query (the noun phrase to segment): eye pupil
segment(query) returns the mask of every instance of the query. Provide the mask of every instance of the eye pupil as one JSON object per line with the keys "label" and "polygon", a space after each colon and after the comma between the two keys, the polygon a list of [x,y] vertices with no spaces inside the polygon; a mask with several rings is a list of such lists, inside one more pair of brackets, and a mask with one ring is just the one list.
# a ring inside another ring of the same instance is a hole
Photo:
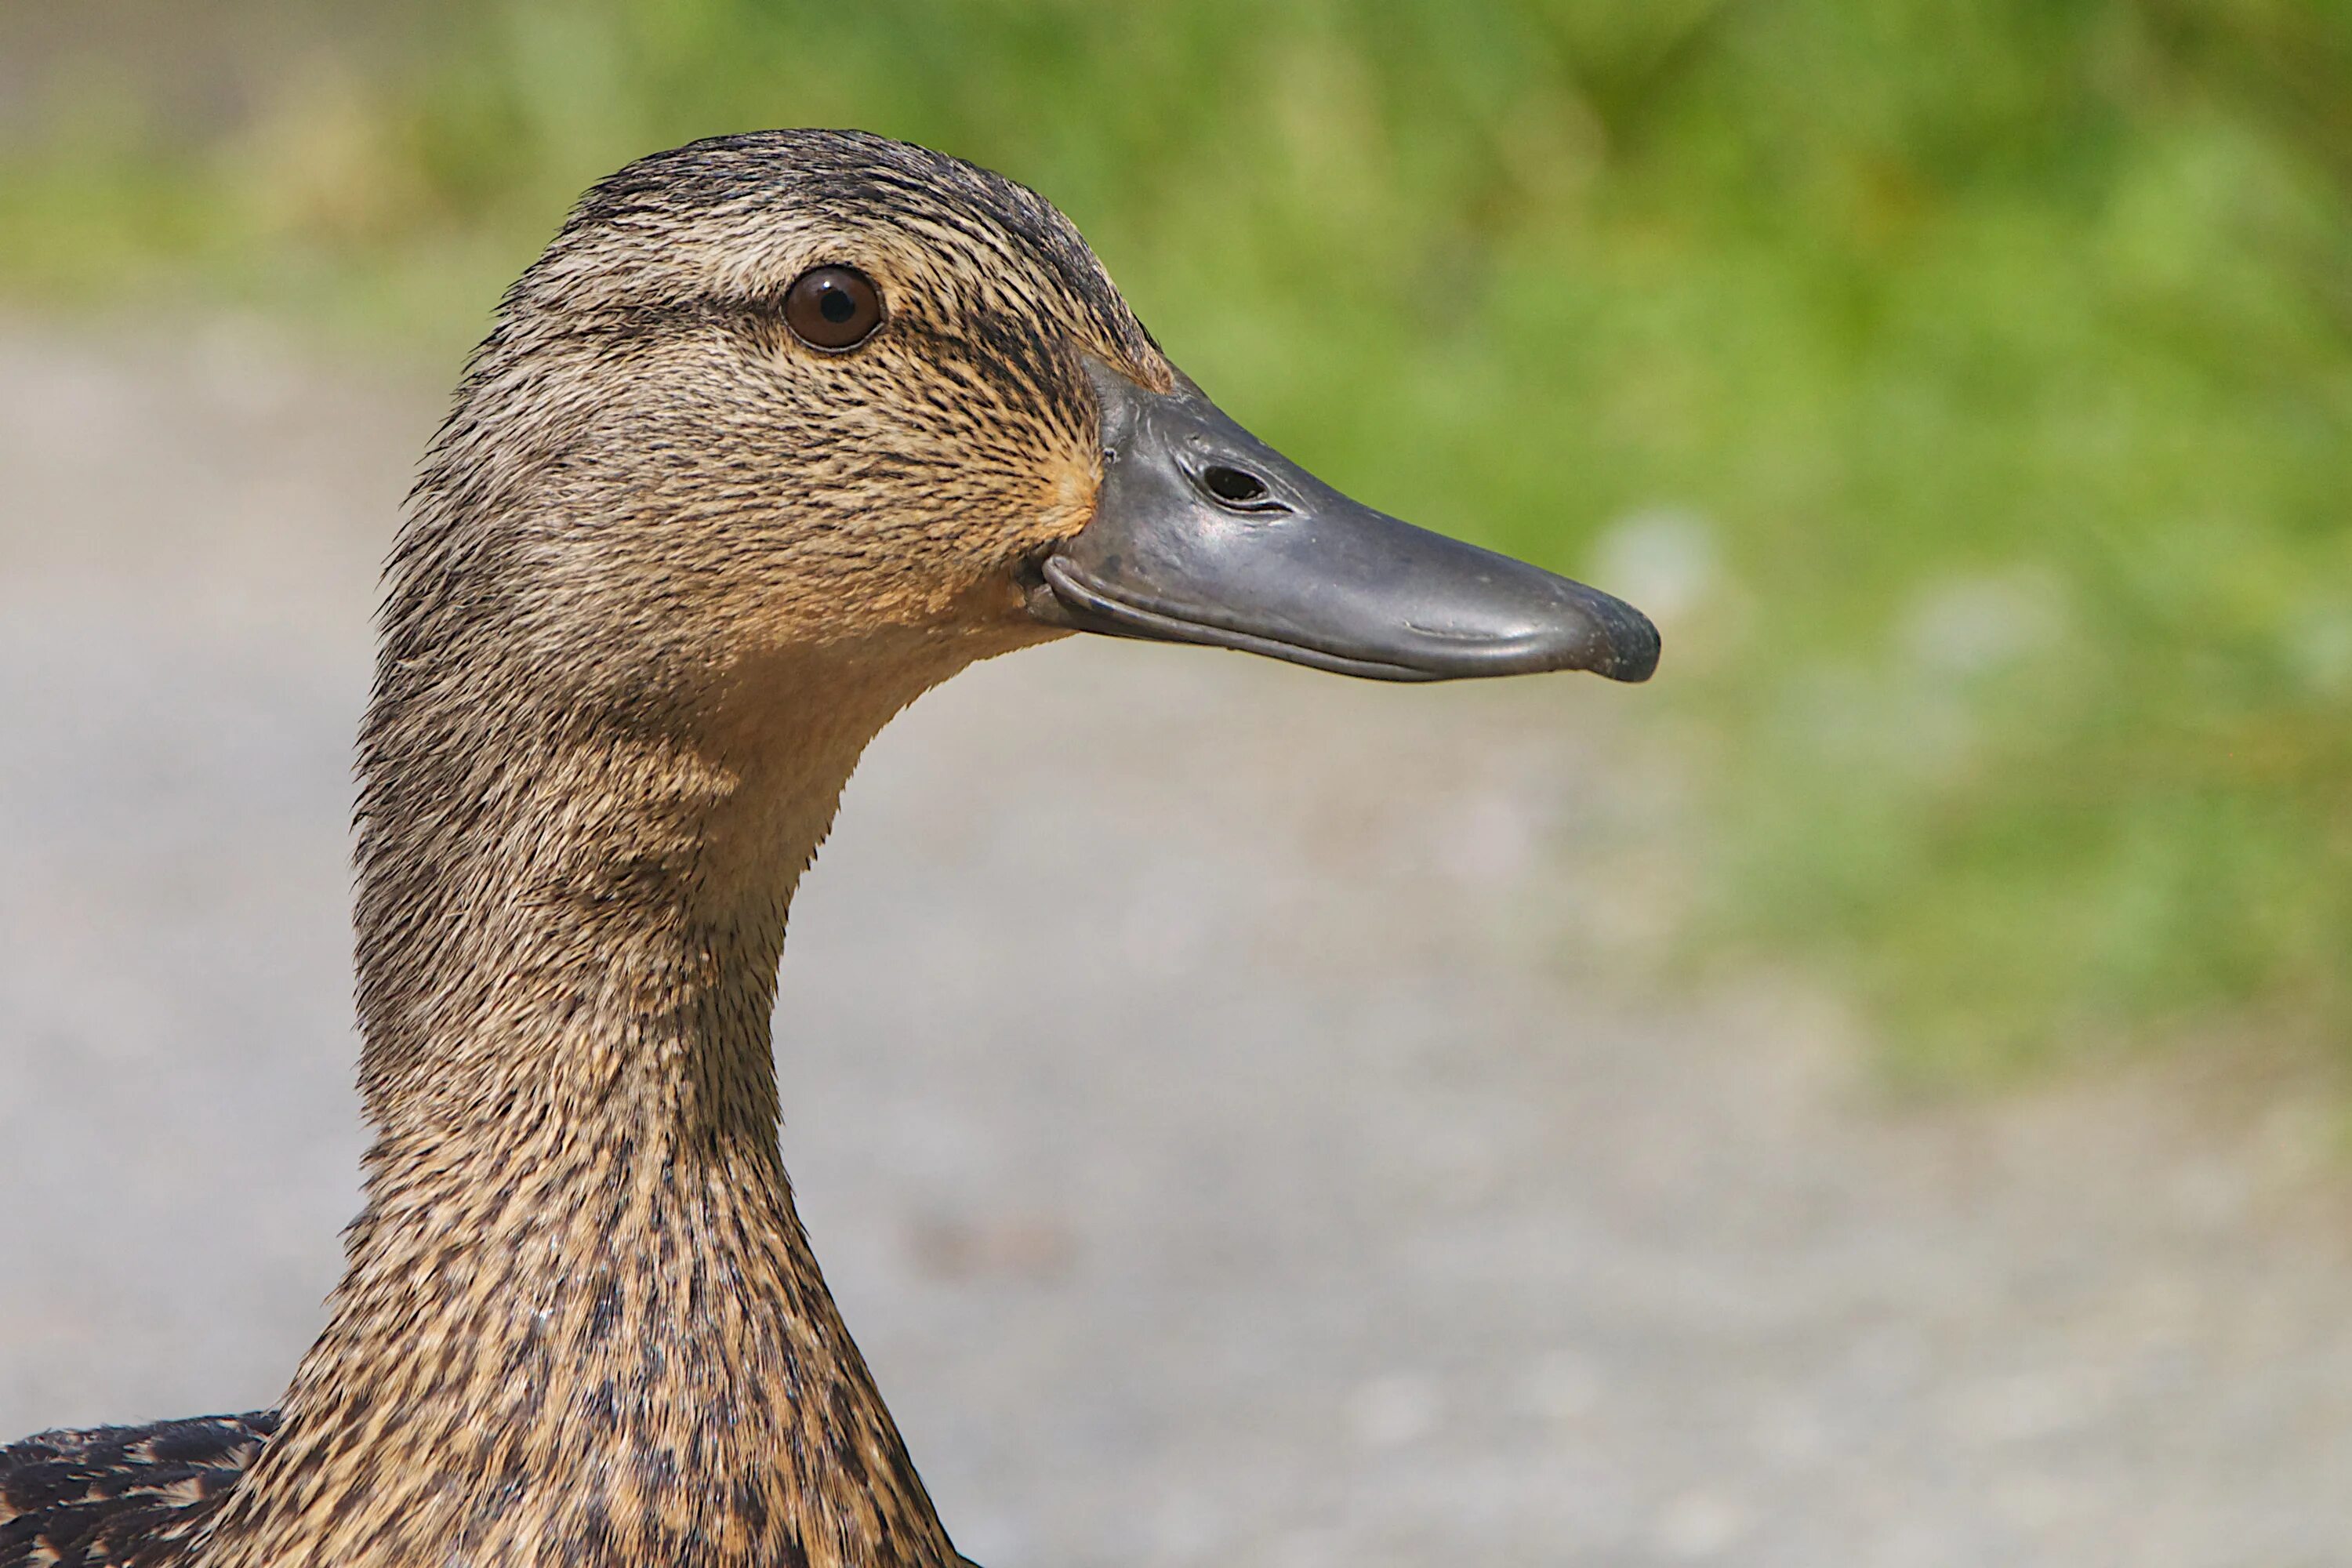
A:
{"label": "eye pupil", "polygon": [[830,264],[809,270],[793,283],[785,295],[783,315],[793,334],[809,346],[829,352],[844,352],[864,342],[881,324],[883,313],[879,294],[872,281],[854,268]]}

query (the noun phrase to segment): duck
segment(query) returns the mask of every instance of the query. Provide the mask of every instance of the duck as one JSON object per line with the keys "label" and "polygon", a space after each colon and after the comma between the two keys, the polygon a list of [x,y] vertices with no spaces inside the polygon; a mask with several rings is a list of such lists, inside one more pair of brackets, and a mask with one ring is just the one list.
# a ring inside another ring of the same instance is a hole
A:
{"label": "duck", "polygon": [[1351,677],[1413,682],[1574,670],[1639,682],[1657,666],[1659,636],[1640,612],[1601,591],[1378,512],[1320,481],[1223,414],[1145,331],[1072,222],[1028,187],[954,157],[863,132],[797,130],[716,137],[638,160],[591,188],[501,302],[422,465],[386,564],[373,688],[358,739],[354,938],[365,1182],[324,1326],[274,1411],[38,1435],[0,1450],[0,1568],[460,1567],[963,1568],[810,1249],[782,1161],[771,1028],[788,910],[866,744],[915,698],[975,662],[1078,633],[1239,650]]}

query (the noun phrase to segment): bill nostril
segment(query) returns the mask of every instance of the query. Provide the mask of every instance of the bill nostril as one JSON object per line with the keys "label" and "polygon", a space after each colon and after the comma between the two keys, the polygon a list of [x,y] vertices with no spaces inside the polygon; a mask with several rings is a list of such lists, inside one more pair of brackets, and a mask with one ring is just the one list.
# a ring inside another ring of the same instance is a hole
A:
{"label": "bill nostril", "polygon": [[1267,500],[1270,493],[1267,486],[1259,478],[1244,470],[1223,465],[1211,465],[1201,475],[1204,487],[1219,500],[1236,505],[1248,505]]}

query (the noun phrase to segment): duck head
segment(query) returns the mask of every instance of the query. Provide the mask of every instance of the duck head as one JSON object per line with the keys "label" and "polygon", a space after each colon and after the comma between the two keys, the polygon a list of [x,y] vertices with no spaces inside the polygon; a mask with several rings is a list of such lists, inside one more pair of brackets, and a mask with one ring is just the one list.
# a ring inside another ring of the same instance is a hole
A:
{"label": "duck head", "polygon": [[[927,684],[973,659],[1074,631],[1226,647],[1357,676],[1412,681],[1575,668],[1639,681],[1655,668],[1659,637],[1643,615],[1607,595],[1504,556],[1414,527],[1350,500],[1249,434],[1168,361],[1066,218],[1028,189],[959,160],[861,133],[793,132],[718,139],[642,160],[595,187],[508,300],[441,447],[460,447],[470,513],[529,518],[535,599],[561,606],[566,666],[641,682],[649,669],[710,670],[792,651],[899,661]],[[532,411],[499,428],[499,409]]]}

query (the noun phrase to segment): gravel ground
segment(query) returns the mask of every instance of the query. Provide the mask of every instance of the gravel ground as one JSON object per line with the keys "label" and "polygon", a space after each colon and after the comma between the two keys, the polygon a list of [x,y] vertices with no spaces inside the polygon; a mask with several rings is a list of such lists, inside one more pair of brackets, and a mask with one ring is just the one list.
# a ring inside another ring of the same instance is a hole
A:
{"label": "gravel ground", "polygon": [[[1643,696],[1567,680],[1503,689],[1381,689],[1219,655],[1079,640],[979,669],[921,703],[874,749],[796,914],[779,1029],[790,1156],[812,1232],[959,1543],[991,1564],[2352,1564],[2352,1208],[2324,1099],[2161,1068],[1988,1105],[1897,1107],[1869,1089],[1834,1005],[1785,983],[1660,987],[1644,961],[1680,884],[1671,771],[1630,721]],[[266,1405],[315,1328],[355,1191],[344,868],[348,742],[363,689],[373,574],[435,398],[299,363],[234,327],[82,338],[0,322],[0,1433]]]}

